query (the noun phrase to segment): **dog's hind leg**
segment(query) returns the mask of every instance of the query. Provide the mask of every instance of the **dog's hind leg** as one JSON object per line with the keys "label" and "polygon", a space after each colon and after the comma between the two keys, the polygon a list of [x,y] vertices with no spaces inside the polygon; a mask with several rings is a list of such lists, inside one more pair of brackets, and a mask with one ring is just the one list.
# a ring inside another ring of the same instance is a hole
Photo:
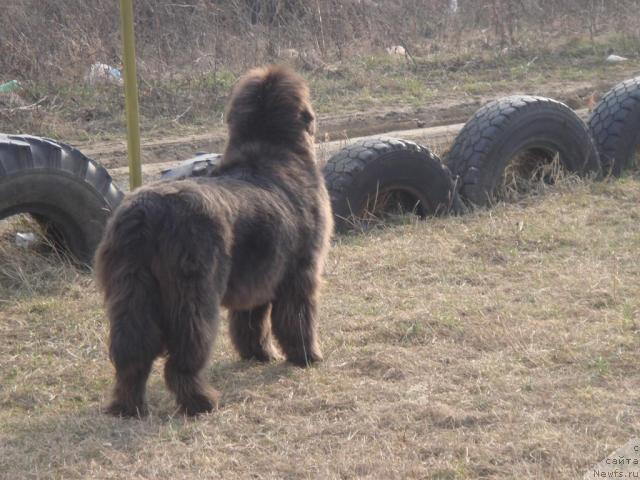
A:
{"label": "dog's hind leg", "polygon": [[314,362],[323,360],[317,341],[316,323],[318,278],[314,271],[299,271],[285,279],[278,289],[277,296],[272,305],[272,312],[271,316],[273,332],[289,362],[302,367],[308,366]]}
{"label": "dog's hind leg", "polygon": [[145,387],[154,359],[161,354],[163,347],[161,333],[157,324],[159,315],[158,308],[157,287],[149,272],[141,268],[131,270],[121,277],[123,281],[111,290],[107,303],[110,321],[110,356],[116,370],[116,382],[113,394],[113,400],[105,410],[109,414],[128,417],[143,416],[147,414],[145,398]]}
{"label": "dog's hind leg", "polygon": [[199,277],[193,278],[177,278],[175,284],[177,291],[172,295],[167,343],[168,356],[165,366],[165,380],[169,389],[176,395],[177,402],[183,412],[191,416],[211,411],[217,406],[219,394],[206,383],[203,374],[216,335],[219,312],[218,298],[211,282]]}
{"label": "dog's hind leg", "polygon": [[163,222],[167,229],[156,236],[158,254],[152,259],[152,269],[160,287],[165,321],[162,327],[167,356],[164,371],[164,377],[168,388],[175,394],[177,402],[182,412],[191,416],[213,410],[217,405],[218,393],[207,385],[203,372],[208,360],[218,328],[220,301],[227,283],[230,267],[226,235],[225,223],[205,211],[199,193],[185,190],[184,194],[173,196],[167,199]]}
{"label": "dog's hind leg", "polygon": [[249,310],[234,310],[229,312],[230,332],[232,342],[242,359],[254,359],[263,362],[268,362],[279,357],[272,344],[270,318],[271,304],[266,304]]}

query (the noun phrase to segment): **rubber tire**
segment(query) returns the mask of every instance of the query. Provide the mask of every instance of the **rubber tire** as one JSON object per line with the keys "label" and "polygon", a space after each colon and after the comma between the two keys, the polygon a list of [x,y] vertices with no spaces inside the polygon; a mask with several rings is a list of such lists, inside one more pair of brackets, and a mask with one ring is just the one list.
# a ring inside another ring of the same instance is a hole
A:
{"label": "rubber tire", "polygon": [[410,141],[387,137],[367,140],[347,146],[330,158],[323,170],[327,187],[329,191],[337,231],[344,232],[353,227],[349,219],[361,215],[369,200],[381,190],[392,187],[409,190],[414,198],[418,199],[421,205],[420,212],[422,216],[446,213],[457,206],[457,199],[451,174],[438,158],[425,147]]}
{"label": "rubber tire", "polygon": [[123,193],[116,187],[106,169],[72,147],[49,139],[23,135],[0,135],[0,219],[21,213],[31,214],[41,224],[54,242],[64,247],[81,264],[90,266],[95,249],[101,238],[107,219],[123,197]]}
{"label": "rubber tire", "polygon": [[446,162],[452,173],[459,178],[461,196],[472,204],[483,206],[490,204],[495,190],[510,160],[521,152],[533,149],[540,149],[553,154],[558,153],[561,162],[567,170],[583,176],[589,174],[599,176],[601,171],[598,153],[586,125],[568,106],[549,98],[517,95],[503,98],[489,103],[476,112],[465,125],[450,149]]}
{"label": "rubber tire", "polygon": [[604,173],[619,177],[623,171],[631,166],[640,143],[640,76],[632,79],[622,82],[607,92],[591,113],[588,124],[598,150]]}

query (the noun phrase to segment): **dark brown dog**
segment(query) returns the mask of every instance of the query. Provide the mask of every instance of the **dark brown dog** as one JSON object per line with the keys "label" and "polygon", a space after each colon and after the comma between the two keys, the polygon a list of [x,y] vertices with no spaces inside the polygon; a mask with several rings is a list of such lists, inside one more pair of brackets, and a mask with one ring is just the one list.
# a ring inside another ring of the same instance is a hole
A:
{"label": "dark brown dog", "polygon": [[228,109],[229,140],[221,164],[214,177],[151,184],[127,196],[110,221],[96,255],[97,279],[104,292],[110,324],[110,356],[116,370],[114,397],[106,412],[116,415],[135,416],[146,414],[145,385],[154,359],[166,353],[165,380],[182,410],[189,416],[214,409],[218,393],[208,387],[202,375],[217,331],[220,304],[229,309],[231,339],[242,358],[268,361],[276,357],[271,338],[272,331],[287,359],[302,367],[322,359],[316,336],[317,289],[332,229],[329,200],[324,181],[315,160],[313,143],[314,121],[307,85],[297,74],[280,66],[251,70],[235,87]]}

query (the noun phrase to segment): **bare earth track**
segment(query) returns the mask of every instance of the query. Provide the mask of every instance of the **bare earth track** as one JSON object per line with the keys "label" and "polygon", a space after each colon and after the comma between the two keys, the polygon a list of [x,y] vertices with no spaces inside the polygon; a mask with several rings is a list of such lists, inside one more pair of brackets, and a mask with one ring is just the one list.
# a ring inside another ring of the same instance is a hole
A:
{"label": "bare earth track", "polygon": [[[456,124],[425,128],[421,128],[405,130],[387,131],[383,135],[417,142],[426,146],[433,152],[440,153],[446,150],[453,139],[462,129],[465,123]],[[333,155],[348,144],[377,136],[372,135],[368,136],[357,137],[341,140],[323,142],[316,144],[318,163],[323,164]],[[157,178],[162,171],[176,166],[176,161],[158,161],[143,165],[143,181],[150,181]],[[126,189],[128,174],[128,167],[116,167],[109,170],[117,184]],[[578,115],[585,120],[589,112],[585,108],[577,111]]]}
{"label": "bare earth track", "polygon": [[[463,123],[479,108],[486,103],[500,96],[515,93],[525,93],[538,94],[560,100],[567,103],[573,108],[585,108],[590,98],[601,95],[618,81],[618,77],[625,78],[633,74],[625,71],[616,73],[615,79],[605,82],[568,82],[562,86],[552,83],[542,86],[535,91],[521,92],[507,91],[460,100],[453,91],[450,98],[436,101],[420,107],[403,106],[397,107],[384,107],[362,111],[318,116],[318,141],[349,141],[356,137],[368,136],[392,132],[416,131],[433,127],[447,127],[443,130],[439,129],[409,134],[413,136],[406,138],[437,146],[456,134],[455,124]],[[143,163],[148,164],[180,161],[190,157],[197,152],[221,152],[227,135],[223,124],[214,125],[205,133],[182,136],[143,139],[142,145]],[[75,144],[84,154],[102,163],[109,169],[126,165],[126,140],[99,142],[79,142]]]}

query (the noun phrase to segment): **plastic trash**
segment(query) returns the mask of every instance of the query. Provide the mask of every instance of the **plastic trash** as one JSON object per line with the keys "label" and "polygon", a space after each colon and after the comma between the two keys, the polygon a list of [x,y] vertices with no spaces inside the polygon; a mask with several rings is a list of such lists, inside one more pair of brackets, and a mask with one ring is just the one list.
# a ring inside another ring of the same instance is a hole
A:
{"label": "plastic trash", "polygon": [[102,63],[95,63],[90,66],[89,70],[85,76],[86,83],[93,85],[103,83],[113,83],[122,84],[123,82],[121,70],[115,67]]}
{"label": "plastic trash", "polygon": [[15,238],[15,244],[19,247],[24,248],[28,248],[33,245],[37,242],[37,237],[34,233],[30,232],[23,233],[21,232],[17,232]]}
{"label": "plastic trash", "polygon": [[387,53],[392,56],[406,56],[406,51],[404,47],[400,45],[395,45],[386,48]]}
{"label": "plastic trash", "polygon": [[610,54],[606,59],[606,62],[613,63],[615,63],[624,62],[628,60],[628,58],[620,56],[614,54]]}
{"label": "plastic trash", "polygon": [[10,93],[15,91],[19,89],[20,85],[18,81],[14,79],[8,82],[1,84],[0,85],[0,93]]}

